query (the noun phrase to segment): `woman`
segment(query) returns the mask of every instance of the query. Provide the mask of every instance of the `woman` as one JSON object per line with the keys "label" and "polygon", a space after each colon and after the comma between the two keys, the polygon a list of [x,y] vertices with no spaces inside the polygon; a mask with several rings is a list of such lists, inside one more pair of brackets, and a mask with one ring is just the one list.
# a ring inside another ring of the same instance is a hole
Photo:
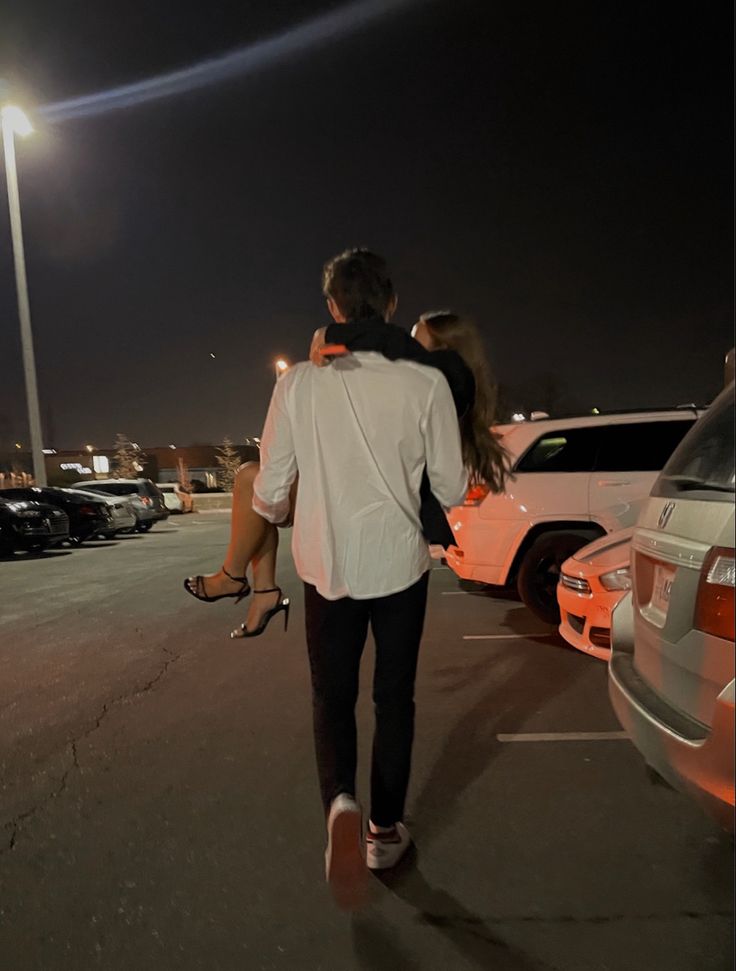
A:
{"label": "woman", "polygon": [[[340,343],[350,351],[369,350],[378,351],[390,359],[410,359],[442,370],[452,391],[460,424],[462,452],[472,486],[484,485],[492,492],[502,492],[508,470],[508,459],[498,437],[490,429],[495,420],[496,392],[477,327],[468,319],[447,311],[422,314],[410,336],[400,328],[376,319],[344,324],[334,324],[315,332],[309,358],[320,367],[330,362],[319,350],[326,344]],[[258,472],[258,463],[249,463],[238,469],[233,494],[233,510],[230,542],[222,569],[213,575],[189,577],[184,583],[187,591],[198,599],[208,602],[233,597],[236,603],[252,592],[245,573],[248,563],[253,564],[254,596],[244,625],[230,636],[243,637],[258,636],[277,613],[283,610],[288,618],[289,602],[275,582],[276,553],[278,544],[278,529],[264,520],[252,509],[253,482]],[[448,547],[454,541],[443,510],[433,495],[425,472],[422,484],[420,513],[425,537],[429,543]],[[295,488],[291,498],[293,510]]]}

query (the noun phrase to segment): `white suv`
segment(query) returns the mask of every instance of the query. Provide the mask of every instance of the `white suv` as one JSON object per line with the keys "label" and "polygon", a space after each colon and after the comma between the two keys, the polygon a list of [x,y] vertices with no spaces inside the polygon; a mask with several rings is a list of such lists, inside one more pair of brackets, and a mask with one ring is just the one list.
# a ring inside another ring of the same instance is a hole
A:
{"label": "white suv", "polygon": [[515,584],[522,600],[537,616],[549,623],[560,623],[556,592],[561,564],[581,547],[604,534],[632,526],[658,474],[699,414],[694,408],[518,422],[495,427],[511,457],[513,475],[502,495],[483,494],[471,489],[464,505],[452,509],[447,515],[458,545],[447,550],[446,561],[460,578],[504,587]]}

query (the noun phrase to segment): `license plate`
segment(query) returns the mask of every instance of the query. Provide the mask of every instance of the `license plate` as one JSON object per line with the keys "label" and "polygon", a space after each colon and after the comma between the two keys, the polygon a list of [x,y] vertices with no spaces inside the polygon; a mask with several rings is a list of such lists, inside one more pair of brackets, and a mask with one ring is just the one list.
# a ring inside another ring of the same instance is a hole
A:
{"label": "license plate", "polygon": [[668,610],[672,588],[676,572],[675,568],[658,563],[655,567],[652,596],[651,599],[651,606],[666,616]]}

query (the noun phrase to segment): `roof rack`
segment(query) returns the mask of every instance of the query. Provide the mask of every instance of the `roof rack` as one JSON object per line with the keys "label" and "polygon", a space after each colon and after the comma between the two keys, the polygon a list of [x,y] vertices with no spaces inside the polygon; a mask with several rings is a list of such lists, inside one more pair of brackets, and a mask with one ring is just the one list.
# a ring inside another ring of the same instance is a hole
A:
{"label": "roof rack", "polygon": [[621,409],[599,409],[594,412],[590,411],[584,412],[579,411],[563,412],[551,415],[536,410],[531,412],[531,417],[526,421],[566,420],[576,418],[608,417],[617,415],[644,414],[678,411],[691,411],[695,414],[706,409],[708,405],[698,405],[694,403],[683,403],[683,404],[652,407]]}

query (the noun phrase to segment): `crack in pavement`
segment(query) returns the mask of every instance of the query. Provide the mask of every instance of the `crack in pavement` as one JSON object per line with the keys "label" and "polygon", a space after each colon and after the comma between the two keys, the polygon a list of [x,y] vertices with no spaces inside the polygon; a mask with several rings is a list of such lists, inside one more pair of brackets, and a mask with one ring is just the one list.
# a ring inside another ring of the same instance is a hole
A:
{"label": "crack in pavement", "polygon": [[544,924],[579,926],[584,925],[605,925],[629,920],[642,921],[697,919],[716,917],[730,920],[732,915],[730,911],[703,912],[688,910],[677,911],[673,913],[619,914],[578,916],[567,914],[545,916],[537,914],[481,916],[467,913],[442,913],[435,910],[424,909],[415,914],[415,920],[444,933],[468,956],[478,958],[484,953],[489,956],[494,950],[501,959],[505,956],[513,960],[520,971],[563,971],[560,967],[538,957],[530,964],[529,955],[520,951],[517,946],[497,936],[494,928],[517,924],[525,925]]}
{"label": "crack in pavement", "polygon": [[485,924],[536,923],[604,924],[630,920],[636,921],[667,920],[721,918],[732,918],[732,912],[727,910],[701,911],[682,910],[668,913],[654,912],[639,914],[623,914],[575,916],[576,915],[500,915],[496,916],[490,915],[486,917],[453,915],[425,912],[418,914],[416,919],[431,926],[442,927],[460,927],[483,938],[482,929]]}
{"label": "crack in pavement", "polygon": [[92,726],[69,741],[67,747],[71,760],[70,766],[64,771],[56,787],[33,807],[20,813],[2,825],[2,829],[9,832],[8,841],[5,846],[0,846],[0,856],[14,849],[23,824],[52,801],[61,796],[67,787],[68,779],[72,771],[80,769],[77,744],[97,731],[106,717],[112,709],[152,690],[165,674],[170,666],[181,658],[182,654],[175,654],[163,646],[162,651],[169,656],[155,676],[142,686],[120,695],[104,703]]}

